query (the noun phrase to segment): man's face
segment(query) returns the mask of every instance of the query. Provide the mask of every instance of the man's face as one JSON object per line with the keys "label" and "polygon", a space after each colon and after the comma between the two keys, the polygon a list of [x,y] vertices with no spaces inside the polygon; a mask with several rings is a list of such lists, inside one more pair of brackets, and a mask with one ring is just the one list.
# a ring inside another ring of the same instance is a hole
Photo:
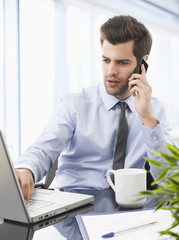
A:
{"label": "man's face", "polygon": [[116,45],[113,45],[106,40],[104,40],[102,48],[102,65],[104,80],[105,87],[108,94],[113,95],[120,99],[121,100],[123,100],[127,98],[131,95],[130,91],[128,89],[128,80],[133,73],[137,65],[137,61],[136,58],[133,53],[133,47],[134,43],[133,41],[129,41],[125,43],[120,43]]}

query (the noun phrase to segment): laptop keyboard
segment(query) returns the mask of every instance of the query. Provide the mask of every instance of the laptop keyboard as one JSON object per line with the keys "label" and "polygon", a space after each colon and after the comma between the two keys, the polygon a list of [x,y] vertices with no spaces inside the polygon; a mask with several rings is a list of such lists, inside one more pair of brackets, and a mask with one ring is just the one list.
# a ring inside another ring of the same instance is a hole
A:
{"label": "laptop keyboard", "polygon": [[52,202],[40,201],[32,199],[30,199],[28,203],[27,205],[26,203],[26,206],[29,211],[33,211],[39,209],[50,205],[54,203]]}

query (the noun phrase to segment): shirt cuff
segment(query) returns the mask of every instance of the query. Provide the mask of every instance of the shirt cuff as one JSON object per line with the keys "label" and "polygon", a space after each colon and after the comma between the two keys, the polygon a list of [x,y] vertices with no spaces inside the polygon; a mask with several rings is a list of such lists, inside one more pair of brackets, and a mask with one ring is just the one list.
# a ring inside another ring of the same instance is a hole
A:
{"label": "shirt cuff", "polygon": [[163,149],[164,142],[165,144],[165,139],[162,127],[160,123],[161,122],[156,122],[158,123],[156,127],[153,129],[147,127],[143,125],[142,126],[143,139],[144,143],[148,149],[152,150],[152,151],[156,149],[160,151],[160,145]]}

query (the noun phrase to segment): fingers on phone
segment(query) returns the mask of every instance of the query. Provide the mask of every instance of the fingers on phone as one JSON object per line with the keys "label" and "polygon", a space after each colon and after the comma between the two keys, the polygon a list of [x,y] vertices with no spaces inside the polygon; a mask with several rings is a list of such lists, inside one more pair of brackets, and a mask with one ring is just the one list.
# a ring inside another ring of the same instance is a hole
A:
{"label": "fingers on phone", "polygon": [[146,70],[144,64],[142,64],[141,67],[141,73],[143,76],[146,72]]}

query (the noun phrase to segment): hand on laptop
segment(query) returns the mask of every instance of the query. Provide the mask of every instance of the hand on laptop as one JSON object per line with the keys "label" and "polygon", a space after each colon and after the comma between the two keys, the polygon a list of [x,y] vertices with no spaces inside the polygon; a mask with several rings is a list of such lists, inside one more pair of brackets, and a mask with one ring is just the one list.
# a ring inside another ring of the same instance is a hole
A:
{"label": "hand on laptop", "polygon": [[28,169],[18,168],[20,169],[15,169],[16,174],[21,187],[24,198],[26,202],[27,204],[34,190],[34,184],[32,172]]}

